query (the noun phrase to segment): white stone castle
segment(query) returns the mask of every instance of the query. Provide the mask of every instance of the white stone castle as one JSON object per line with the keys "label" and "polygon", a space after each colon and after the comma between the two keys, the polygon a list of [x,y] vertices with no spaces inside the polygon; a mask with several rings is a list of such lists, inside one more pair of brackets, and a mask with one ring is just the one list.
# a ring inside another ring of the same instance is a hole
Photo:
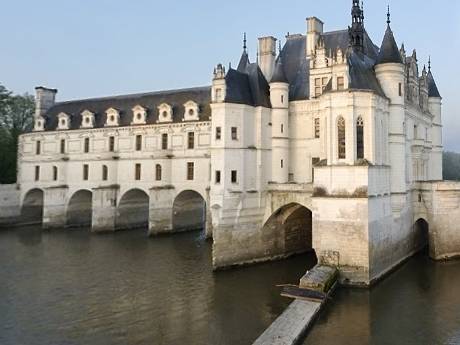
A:
{"label": "white stone castle", "polygon": [[33,132],[21,136],[18,178],[23,209],[33,213],[38,207],[45,228],[90,223],[95,232],[148,224],[149,234],[154,235],[204,226],[208,237],[213,239],[213,263],[215,268],[278,258],[313,248],[319,261],[339,266],[342,282],[369,285],[426,245],[430,226],[430,251],[434,259],[460,253],[460,242],[437,239],[435,234],[444,228],[444,233],[456,230],[443,222],[450,209],[441,207],[442,190],[457,196],[459,187],[442,182],[442,140],[441,99],[430,66],[420,73],[416,53],[407,56],[404,47],[398,48],[390,26],[390,15],[381,48],[375,45],[365,30],[363,9],[357,0],[353,0],[351,27],[342,31],[324,32],[322,21],[315,17],[307,18],[307,34],[289,35],[277,54],[275,37],[260,37],[257,62],[251,64],[245,45],[237,70],[219,65],[215,68],[211,87],[149,93],[55,103],[56,90],[37,87],[35,125]]}

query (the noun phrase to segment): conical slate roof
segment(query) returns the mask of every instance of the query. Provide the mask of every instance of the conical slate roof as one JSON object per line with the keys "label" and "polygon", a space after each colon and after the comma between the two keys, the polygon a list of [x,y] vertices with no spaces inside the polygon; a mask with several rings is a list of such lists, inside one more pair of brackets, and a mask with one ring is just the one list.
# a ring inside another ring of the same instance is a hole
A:
{"label": "conical slate roof", "polygon": [[428,78],[427,83],[428,81],[428,96],[430,97],[441,98],[441,96],[438,89],[433,76],[431,70],[429,70],[427,78]]}
{"label": "conical slate roof", "polygon": [[239,66],[238,64],[237,71],[238,71],[242,73],[245,73],[247,68],[248,67],[250,63],[248,54],[247,54],[246,50],[244,50],[240,59]]}
{"label": "conical slate roof", "polygon": [[282,61],[281,56],[279,56],[276,62],[275,67],[274,73],[270,82],[271,83],[288,83],[288,80],[285,73]]}
{"label": "conical slate roof", "polygon": [[401,55],[397,45],[392,31],[389,24],[388,26],[379,52],[376,64],[395,63],[403,63]]}

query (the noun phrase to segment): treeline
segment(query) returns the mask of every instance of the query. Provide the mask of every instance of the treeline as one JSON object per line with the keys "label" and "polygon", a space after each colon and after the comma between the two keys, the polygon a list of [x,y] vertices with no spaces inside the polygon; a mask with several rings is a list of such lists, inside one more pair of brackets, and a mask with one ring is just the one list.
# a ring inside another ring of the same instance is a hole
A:
{"label": "treeline", "polygon": [[20,95],[15,95],[0,84],[0,184],[16,183],[17,157],[17,153],[18,139],[19,135],[31,129],[33,123],[34,105],[34,97],[28,94]]}
{"label": "treeline", "polygon": [[443,176],[444,180],[453,180],[460,181],[460,154],[458,153],[447,151],[443,153]]}

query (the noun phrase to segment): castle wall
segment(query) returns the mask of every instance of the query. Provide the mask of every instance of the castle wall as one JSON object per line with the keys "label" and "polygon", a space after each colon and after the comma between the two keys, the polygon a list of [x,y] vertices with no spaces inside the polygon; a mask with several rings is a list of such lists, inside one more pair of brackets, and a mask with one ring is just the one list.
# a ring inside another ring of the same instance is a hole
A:
{"label": "castle wall", "polygon": [[10,223],[12,218],[20,216],[20,193],[18,189],[16,184],[11,184],[7,185],[0,185],[0,224],[5,223]]}

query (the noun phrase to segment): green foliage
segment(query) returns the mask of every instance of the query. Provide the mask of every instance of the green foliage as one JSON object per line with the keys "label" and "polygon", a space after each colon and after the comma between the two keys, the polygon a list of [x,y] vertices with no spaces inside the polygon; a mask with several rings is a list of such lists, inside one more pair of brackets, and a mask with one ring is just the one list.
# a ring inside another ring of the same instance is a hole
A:
{"label": "green foliage", "polygon": [[11,183],[16,182],[17,148],[19,135],[31,129],[33,124],[34,102],[33,96],[27,94],[23,95],[14,95],[0,84],[0,184]]}
{"label": "green foliage", "polygon": [[449,151],[443,153],[443,176],[444,180],[451,180],[460,181],[460,155],[459,153],[451,152],[447,152]]}

